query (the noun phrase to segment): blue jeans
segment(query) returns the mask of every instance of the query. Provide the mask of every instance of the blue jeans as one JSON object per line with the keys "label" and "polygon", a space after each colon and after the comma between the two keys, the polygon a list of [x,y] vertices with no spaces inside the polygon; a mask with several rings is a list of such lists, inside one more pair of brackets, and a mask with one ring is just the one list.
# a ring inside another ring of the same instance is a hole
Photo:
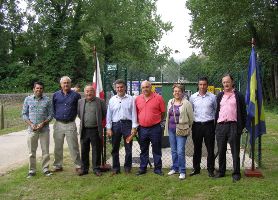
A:
{"label": "blue jeans", "polygon": [[142,171],[146,171],[147,169],[148,162],[149,158],[149,148],[151,142],[152,144],[152,150],[154,162],[154,172],[157,173],[161,172],[162,166],[162,158],[161,160],[162,154],[161,148],[162,138],[162,130],[160,124],[158,124],[151,127],[145,127],[139,126],[138,132],[139,132],[140,147],[141,151],[140,156],[140,170]]}
{"label": "blue jeans", "polygon": [[112,125],[112,129],[113,133],[112,138],[112,151],[113,165],[112,167],[114,172],[120,172],[120,171],[119,150],[121,141],[122,136],[124,140],[125,154],[125,161],[124,166],[125,170],[130,170],[132,166],[132,140],[130,143],[126,143],[125,139],[131,132],[132,126],[132,122],[128,120],[124,120],[119,122],[114,123],[113,121]]}
{"label": "blue jeans", "polygon": [[187,138],[188,137],[178,136],[176,135],[175,131],[169,129],[168,131],[171,150],[172,158],[173,165],[172,165],[171,169],[176,171],[177,172],[182,173],[186,173],[186,167],[185,169],[186,164],[185,153],[185,146]]}

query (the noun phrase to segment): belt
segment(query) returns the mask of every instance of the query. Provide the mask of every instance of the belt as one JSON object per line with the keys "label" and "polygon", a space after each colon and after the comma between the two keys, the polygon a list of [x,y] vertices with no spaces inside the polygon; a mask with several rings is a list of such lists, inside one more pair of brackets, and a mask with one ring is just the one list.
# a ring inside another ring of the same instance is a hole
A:
{"label": "belt", "polygon": [[238,123],[235,121],[225,121],[221,122],[218,122],[218,124],[227,124]]}
{"label": "belt", "polygon": [[83,127],[86,129],[98,129],[97,125],[96,127]]}
{"label": "belt", "polygon": [[111,122],[114,123],[131,123],[133,121],[131,120],[120,120],[116,122]]}
{"label": "belt", "polygon": [[209,120],[211,121],[199,122],[194,122],[194,124],[202,125],[206,125],[212,123],[214,123],[214,120]]}
{"label": "belt", "polygon": [[75,121],[73,120],[55,120],[61,123],[66,124],[73,122]]}
{"label": "belt", "polygon": [[158,125],[160,125],[160,123],[157,123],[157,124],[147,127],[141,126],[140,124],[140,127],[145,128],[152,128]]}

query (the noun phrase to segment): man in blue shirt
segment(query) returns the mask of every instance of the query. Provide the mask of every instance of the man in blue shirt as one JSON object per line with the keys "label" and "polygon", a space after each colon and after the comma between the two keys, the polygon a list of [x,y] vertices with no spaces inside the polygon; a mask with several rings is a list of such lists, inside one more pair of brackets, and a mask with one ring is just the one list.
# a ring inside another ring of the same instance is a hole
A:
{"label": "man in blue shirt", "polygon": [[29,154],[29,172],[27,178],[35,176],[36,172],[36,152],[38,145],[38,140],[40,140],[41,147],[42,151],[42,169],[45,175],[45,176],[49,176],[53,174],[49,171],[49,163],[50,159],[49,150],[49,123],[52,119],[52,106],[51,101],[48,97],[43,95],[44,84],[41,82],[35,82],[33,88],[34,94],[29,96],[25,98],[22,112],[22,116],[24,120],[28,125],[28,141],[27,139]]}
{"label": "man in blue shirt", "polygon": [[57,120],[54,124],[54,131],[53,135],[55,144],[54,153],[54,172],[62,171],[63,161],[63,151],[64,137],[66,137],[71,157],[75,165],[75,168],[78,175],[81,173],[81,165],[79,148],[77,134],[77,129],[75,121],[77,114],[77,110],[78,100],[81,99],[81,95],[75,91],[71,90],[71,79],[67,76],[63,76],[60,81],[61,88],[62,89],[54,93],[53,98],[53,104],[54,118]]}
{"label": "man in blue shirt", "polygon": [[190,176],[196,175],[200,173],[200,166],[202,154],[202,144],[204,140],[208,155],[207,156],[207,168],[209,177],[214,177],[214,171],[215,161],[214,156],[215,134],[214,132],[215,128],[215,121],[214,123],[216,108],[216,96],[208,91],[207,93],[208,84],[208,80],[205,76],[199,79],[198,85],[199,91],[195,93],[190,97],[190,101],[192,105],[194,113],[194,122],[192,128],[192,138],[194,146],[193,165],[193,170]]}
{"label": "man in blue shirt", "polygon": [[106,127],[108,136],[112,138],[112,150],[113,166],[113,170],[112,175],[118,174],[120,173],[119,150],[121,140],[122,136],[124,138],[125,154],[126,152],[125,158],[125,162],[124,167],[126,173],[130,173],[132,165],[132,141],[128,143],[126,141],[127,136],[131,134],[135,134],[137,126],[138,126],[137,121],[137,115],[134,98],[126,93],[126,85],[124,81],[119,79],[114,84],[117,95],[113,96],[109,101],[107,113],[107,120],[106,118],[107,123]]}

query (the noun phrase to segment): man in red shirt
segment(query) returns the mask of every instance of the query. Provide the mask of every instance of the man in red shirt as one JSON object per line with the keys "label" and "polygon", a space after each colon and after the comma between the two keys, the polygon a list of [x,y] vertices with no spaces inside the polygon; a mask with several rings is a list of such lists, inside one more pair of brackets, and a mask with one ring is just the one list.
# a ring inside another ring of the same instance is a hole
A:
{"label": "man in red shirt", "polygon": [[136,175],[141,175],[146,173],[149,156],[149,145],[151,141],[154,161],[154,173],[159,175],[163,175],[162,170],[161,172],[162,167],[162,163],[161,156],[162,158],[161,147],[162,133],[162,129],[160,125],[161,120],[164,118],[165,108],[165,104],[163,98],[159,95],[151,91],[151,83],[148,81],[143,81],[141,85],[142,94],[137,97],[135,101],[138,118],[139,127],[138,128],[140,147],[141,151],[140,156],[140,169]]}

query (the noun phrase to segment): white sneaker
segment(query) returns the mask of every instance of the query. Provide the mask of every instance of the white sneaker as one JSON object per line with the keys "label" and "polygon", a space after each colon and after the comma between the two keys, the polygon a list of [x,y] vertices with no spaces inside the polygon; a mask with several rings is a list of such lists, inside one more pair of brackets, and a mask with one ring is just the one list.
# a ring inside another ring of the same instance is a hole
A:
{"label": "white sneaker", "polygon": [[179,178],[181,180],[185,179],[186,178],[185,173],[180,173]]}
{"label": "white sneaker", "polygon": [[172,169],[172,171],[171,169],[168,173],[168,175],[172,175],[176,173],[176,171]]}

